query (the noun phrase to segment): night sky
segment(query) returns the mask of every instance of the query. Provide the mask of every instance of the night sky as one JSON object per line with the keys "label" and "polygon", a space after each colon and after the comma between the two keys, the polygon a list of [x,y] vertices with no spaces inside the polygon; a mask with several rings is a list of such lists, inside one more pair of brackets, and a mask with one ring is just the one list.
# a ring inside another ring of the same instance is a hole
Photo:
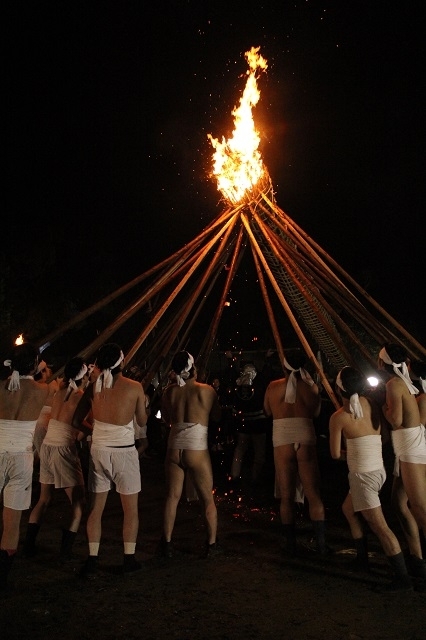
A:
{"label": "night sky", "polygon": [[5,101],[6,165],[3,216],[2,260],[14,289],[25,293],[25,303],[50,299],[48,312],[55,312],[55,300],[65,292],[81,309],[148,269],[197,235],[224,208],[214,182],[210,178],[212,150],[206,134],[229,137],[233,128],[231,112],[244,88],[247,67],[244,52],[257,45],[269,64],[259,81],[260,101],[253,114],[262,139],[261,152],[275,188],[277,203],[380,303],[420,339],[425,340],[423,288],[425,235],[424,209],[425,157],[424,151],[425,109],[424,39],[421,3],[339,0],[331,3],[300,0],[274,2],[186,0],[162,2],[81,2],[13,3],[5,20],[7,52],[4,92]]}

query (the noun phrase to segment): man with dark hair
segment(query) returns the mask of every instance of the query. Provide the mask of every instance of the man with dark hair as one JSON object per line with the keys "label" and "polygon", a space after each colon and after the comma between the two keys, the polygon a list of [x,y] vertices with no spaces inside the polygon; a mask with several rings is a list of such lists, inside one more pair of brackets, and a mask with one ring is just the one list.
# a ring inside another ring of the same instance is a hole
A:
{"label": "man with dark hair", "polygon": [[386,374],[386,399],[383,408],[384,415],[391,428],[391,436],[395,457],[394,476],[392,490],[392,504],[395,509],[409,547],[408,568],[411,576],[426,579],[426,566],[422,556],[421,542],[419,530],[426,531],[426,449],[425,426],[421,423],[419,406],[416,400],[418,389],[412,384],[406,363],[408,356],[407,350],[401,344],[389,343],[384,345],[379,354],[379,368]]}
{"label": "man with dark hair", "polygon": [[286,377],[271,382],[266,391],[264,401],[265,413],[273,417],[273,441],[276,482],[280,499],[280,515],[287,552],[292,556],[296,551],[295,512],[295,496],[300,482],[309,505],[309,514],[313,525],[317,551],[322,555],[326,554],[330,551],[325,542],[325,510],[320,494],[320,474],[316,446],[316,436],[313,419],[319,416],[321,405],[320,390],[306,369],[306,357],[302,351],[294,351],[286,354],[284,365],[286,369]]}
{"label": "man with dark hair", "polygon": [[11,358],[4,362],[5,366],[10,367],[11,374],[7,381],[0,384],[0,490],[3,494],[3,530],[0,547],[0,589],[7,589],[7,577],[18,546],[22,511],[30,508],[32,488],[33,462],[33,437],[37,420],[49,394],[48,384],[35,382],[33,377],[37,368],[39,353],[35,346],[27,342],[14,348]]}
{"label": "man with dark hair", "polygon": [[[386,479],[386,474],[382,458],[381,417],[379,407],[364,396],[365,378],[360,371],[348,366],[339,371],[336,381],[337,391],[344,405],[331,416],[329,425],[330,431],[330,452],[333,459],[346,458],[349,469],[349,482],[350,490],[342,506],[343,512],[349,524],[357,552],[355,568],[361,570],[369,570],[367,539],[364,530],[361,515],[378,538],[394,572],[394,579],[384,590],[394,592],[412,590],[412,583],[409,577],[404,557],[399,542],[387,523],[382,510],[379,493]],[[342,441],[346,443],[346,450],[342,453]]]}
{"label": "man with dark hair", "polygon": [[[75,357],[66,363],[64,370],[64,377],[60,380],[59,387],[53,399],[51,410],[51,414],[45,436],[40,448],[40,493],[39,500],[30,513],[24,547],[24,556],[31,557],[37,553],[36,540],[42,521],[53,496],[54,489],[64,489],[71,506],[71,515],[69,527],[63,529],[60,556],[62,560],[69,560],[72,556],[72,547],[79,528],[83,511],[84,497],[84,479],[81,464],[76,445],[77,435],[82,433],[75,430],[71,425],[74,412],[83,394],[82,381],[89,370],[82,357]],[[87,426],[86,433],[92,434],[91,427]]]}
{"label": "man with dark hair", "polygon": [[[89,545],[89,555],[80,573],[81,577],[90,577],[96,573],[101,534],[101,521],[109,491],[113,484],[120,495],[123,512],[123,539],[124,549],[123,572],[137,571],[142,566],[135,559],[136,541],[139,527],[138,500],[141,484],[138,451],[140,455],[147,448],[146,427],[147,416],[145,395],[141,384],[122,375],[124,356],[120,346],[112,342],[102,346],[97,355],[96,365],[100,372],[96,380],[87,389],[78,405],[72,421],[73,427],[84,431],[82,425],[91,408],[93,419],[93,429],[88,484],[88,488],[92,495],[92,502],[87,524],[87,533]],[[135,444],[139,439],[140,443],[136,451]]]}
{"label": "man with dark hair", "polygon": [[167,493],[164,511],[163,534],[160,544],[160,553],[166,557],[172,557],[173,553],[171,542],[178,504],[181,497],[186,473],[189,475],[203,506],[205,519],[207,527],[206,556],[214,556],[220,549],[217,543],[217,512],[213,494],[213,478],[211,461],[208,449],[208,419],[219,420],[221,411],[217,395],[212,386],[196,381],[197,373],[193,358],[186,350],[175,354],[171,365],[176,380],[166,388],[163,394],[161,408],[163,418],[171,427],[168,439],[168,445],[165,462]]}

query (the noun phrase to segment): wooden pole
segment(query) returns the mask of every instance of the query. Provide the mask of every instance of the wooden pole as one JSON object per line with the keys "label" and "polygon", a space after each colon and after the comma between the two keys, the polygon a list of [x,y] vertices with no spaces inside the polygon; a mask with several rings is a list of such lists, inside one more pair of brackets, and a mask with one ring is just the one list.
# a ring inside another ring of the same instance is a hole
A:
{"label": "wooden pole", "polygon": [[333,403],[336,409],[341,407],[324,373],[321,366],[316,357],[304,335],[296,319],[270,269],[268,264],[261,251],[255,239],[249,224],[245,215],[241,214],[241,218],[245,226],[251,242],[254,247],[268,277],[288,317],[308,356],[312,361],[326,391]]}

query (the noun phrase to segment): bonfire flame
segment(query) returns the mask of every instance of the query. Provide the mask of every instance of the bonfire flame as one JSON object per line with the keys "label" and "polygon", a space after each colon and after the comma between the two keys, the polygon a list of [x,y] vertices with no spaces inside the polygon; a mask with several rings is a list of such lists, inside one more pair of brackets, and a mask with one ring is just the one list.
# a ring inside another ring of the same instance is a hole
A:
{"label": "bonfire flame", "polygon": [[265,71],[267,68],[267,61],[258,53],[260,48],[253,47],[245,55],[249,65],[246,84],[239,106],[232,111],[235,126],[232,137],[228,140],[223,137],[221,142],[208,134],[210,140],[215,151],[213,155],[214,164],[213,175],[217,177],[218,188],[229,202],[235,205],[252,192],[253,189],[267,173],[259,151],[260,136],[255,128],[251,109],[259,102],[260,93],[257,87],[256,70]]}

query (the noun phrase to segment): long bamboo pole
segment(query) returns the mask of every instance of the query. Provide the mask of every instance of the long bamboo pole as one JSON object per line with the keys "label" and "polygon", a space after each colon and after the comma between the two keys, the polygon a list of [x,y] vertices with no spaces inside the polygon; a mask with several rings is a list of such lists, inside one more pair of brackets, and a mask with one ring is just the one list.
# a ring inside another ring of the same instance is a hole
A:
{"label": "long bamboo pole", "polygon": [[270,269],[268,264],[261,251],[255,238],[245,215],[241,213],[241,218],[245,226],[251,242],[254,247],[268,277],[296,333],[308,356],[312,361],[326,391],[337,410],[340,406],[337,399],[326,377],[322,368],[310,346],[283,294],[277,282]]}
{"label": "long bamboo pole", "polygon": [[171,303],[182,289],[199,265],[206,257],[210,250],[227,228],[232,222],[234,218],[230,218],[225,224],[206,245],[200,256],[188,270],[186,274],[175,288],[171,295],[166,300],[158,311],[142,332],[135,344],[134,347],[138,348],[143,342],[149,334],[155,325],[162,316]]}
{"label": "long bamboo pole", "polygon": [[[282,233],[292,241],[286,244],[286,250],[294,254],[296,262],[303,261],[305,269],[308,262],[317,274],[322,274],[321,288],[329,290],[329,284],[333,289],[335,294],[330,294],[330,299],[338,301],[347,311],[350,317],[354,317],[370,336],[379,344],[386,342],[400,342],[401,338],[376,318],[347,287],[321,258],[309,244],[307,240],[296,233],[291,224],[288,215],[285,223],[265,207],[261,206],[262,210]],[[416,357],[411,347],[407,346],[410,356]],[[391,326],[396,327],[392,322]]]}
{"label": "long bamboo pole", "polygon": [[[207,235],[231,215],[234,215],[235,209],[228,208],[214,220],[196,237],[173,254],[146,271],[94,304],[84,310],[45,336],[41,339],[37,341],[37,345],[42,346],[46,344],[51,344],[68,330],[77,325],[87,318],[106,306],[114,300],[139,284],[161,269],[169,267],[167,273],[173,272],[181,263],[180,259],[183,254],[187,255],[195,246],[198,246]],[[172,267],[170,271],[170,264]]]}
{"label": "long bamboo pole", "polygon": [[268,293],[264,277],[258,257],[253,246],[251,247],[253,258],[255,265],[261,291],[273,335],[279,358],[283,371],[285,370],[284,360],[285,358],[284,350],[277,324]]}
{"label": "long bamboo pole", "polygon": [[229,291],[232,282],[235,275],[237,262],[241,247],[243,235],[243,228],[241,225],[237,238],[231,262],[230,269],[228,270],[226,279],[218,305],[208,332],[206,338],[206,343],[203,347],[202,354],[199,365],[202,376],[204,376],[207,361],[210,355],[217,333],[218,328],[223,312],[224,307]]}
{"label": "long bamboo pole", "polygon": [[[319,254],[323,255],[334,268],[346,278],[348,282],[358,290],[370,304],[378,310],[407,340],[425,356],[426,356],[426,348],[422,345],[392,316],[371,296],[322,248],[287,215],[284,211],[280,210],[280,212],[289,224],[291,224],[300,237],[309,239],[311,246],[315,248]],[[264,198],[268,203],[270,207],[272,204],[265,194]]]}
{"label": "long bamboo pole", "polygon": [[[275,236],[258,217],[254,212],[254,217],[260,229],[264,235],[276,258],[284,265],[289,276],[307,303],[315,313],[317,317],[323,325],[338,347],[348,363],[355,365],[354,359],[334,327],[326,317],[319,306],[316,302],[317,299],[322,306],[344,331],[347,335],[351,334],[349,327],[344,323],[342,319],[326,301],[319,290],[316,290],[308,280],[304,271],[300,268],[299,264],[291,257],[284,242],[279,243],[279,237]],[[360,341],[359,341],[353,333],[352,336],[361,352],[368,361],[371,361],[371,357]]]}

